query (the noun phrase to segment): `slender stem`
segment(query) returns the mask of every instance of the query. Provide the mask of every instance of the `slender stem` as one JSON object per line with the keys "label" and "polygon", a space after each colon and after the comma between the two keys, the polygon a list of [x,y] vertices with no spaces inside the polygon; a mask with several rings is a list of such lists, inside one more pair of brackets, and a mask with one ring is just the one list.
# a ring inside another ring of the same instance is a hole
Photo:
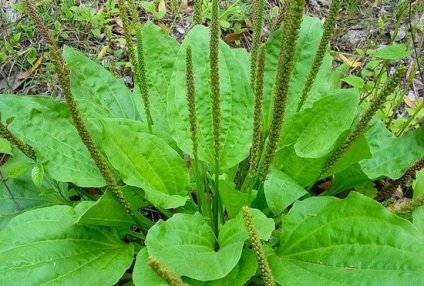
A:
{"label": "slender stem", "polygon": [[330,41],[333,34],[338,11],[341,5],[341,0],[333,0],[331,4],[328,18],[324,26],[324,32],[322,36],[316,53],[313,61],[312,66],[302,91],[297,109],[298,113],[307,99],[310,91],[321,66],[327,50],[329,41]]}
{"label": "slender stem", "polygon": [[275,83],[274,100],[272,116],[269,134],[269,139],[264,154],[263,162],[259,173],[258,180],[264,181],[269,171],[275,157],[276,151],[280,137],[287,101],[289,86],[294,60],[296,44],[299,36],[303,14],[304,4],[304,0],[293,0],[288,2],[287,13],[284,22],[284,27],[281,39],[281,44],[279,53],[277,69]]}
{"label": "slender stem", "polygon": [[207,217],[211,218],[211,212],[210,205],[206,197],[204,186],[202,183],[203,179],[200,173],[199,169],[198,148],[198,138],[197,134],[198,126],[198,122],[196,110],[196,93],[193,62],[192,55],[192,49],[190,45],[186,49],[186,85],[187,105],[189,113],[189,120],[191,132],[191,138],[193,146],[193,157],[194,157],[192,166],[195,180],[196,184],[199,212],[200,212]]}
{"label": "slender stem", "polygon": [[400,129],[396,135],[399,136],[400,136],[417,116],[424,107],[424,102],[421,102],[421,103],[416,109],[414,112],[403,125]]}
{"label": "slender stem", "polygon": [[206,196],[206,193],[204,183],[204,179],[199,169],[199,161],[196,155],[195,158],[192,160],[193,164],[193,171],[196,182],[196,192],[198,199],[199,209],[200,211],[205,217],[212,218],[212,213],[210,203]]}
{"label": "slender stem", "polygon": [[219,221],[219,216],[221,204],[219,189],[219,179],[220,157],[220,150],[221,146],[220,139],[220,89],[219,66],[219,35],[220,29],[218,16],[219,14],[218,0],[213,0],[212,5],[212,15],[210,41],[210,75],[211,97],[212,120],[213,124],[213,135],[215,155],[214,170],[214,180],[213,217],[213,228],[216,236],[218,235]]}

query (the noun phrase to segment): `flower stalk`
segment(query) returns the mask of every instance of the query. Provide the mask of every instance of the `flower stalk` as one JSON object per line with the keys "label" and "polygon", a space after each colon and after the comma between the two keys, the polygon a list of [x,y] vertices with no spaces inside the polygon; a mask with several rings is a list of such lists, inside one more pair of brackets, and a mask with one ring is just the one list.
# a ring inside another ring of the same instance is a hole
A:
{"label": "flower stalk", "polygon": [[303,14],[304,4],[304,0],[293,0],[288,3],[286,15],[284,21],[284,28],[282,32],[281,45],[279,53],[278,64],[276,75],[276,85],[274,95],[274,100],[272,117],[268,141],[265,151],[263,161],[259,175],[259,180],[263,182],[269,172],[272,162],[273,162],[280,137],[287,101],[289,85],[294,59],[296,43],[299,36]]}
{"label": "flower stalk", "polygon": [[212,0],[212,16],[210,38],[210,78],[211,100],[212,117],[213,127],[213,135],[215,156],[214,177],[214,187],[213,220],[213,228],[216,235],[218,234],[219,216],[223,213],[219,210],[222,208],[220,200],[219,185],[219,176],[220,154],[221,145],[220,140],[220,118],[221,114],[220,105],[220,88],[219,65],[219,34],[220,30],[219,17],[219,11],[218,0]]}
{"label": "flower stalk", "polygon": [[194,21],[195,25],[199,25],[202,24],[202,0],[195,0],[194,3]]}
{"label": "flower stalk", "polygon": [[171,286],[188,286],[188,284],[184,283],[181,279],[181,278],[177,276],[174,272],[164,265],[162,262],[155,258],[149,255],[148,260],[148,264],[151,269],[159,276],[163,279]]}
{"label": "flower stalk", "polygon": [[[141,24],[137,12],[134,0],[128,0],[128,9],[124,0],[119,0],[118,3],[119,8],[124,30],[124,34],[131,63],[134,69],[134,76],[136,84],[139,88],[141,93],[148,127],[150,133],[152,133],[152,129],[153,121],[151,116],[150,107],[150,103],[145,69],[144,54],[142,39]],[[135,49],[131,35],[131,31],[129,22],[128,17],[128,11],[135,24],[136,29],[137,49],[137,55]]]}
{"label": "flower stalk", "polygon": [[364,131],[375,114],[384,103],[387,97],[388,96],[393,93],[401,77],[404,73],[404,69],[399,67],[395,73],[385,87],[374,99],[369,107],[366,111],[360,118],[357,124],[353,128],[341,146],[334,151],[322,168],[321,172],[317,179],[318,180],[324,176],[327,172],[341,157],[359,137]]}
{"label": "flower stalk", "polygon": [[[264,77],[265,59],[266,53],[266,45],[261,45],[259,52],[256,78],[255,93],[254,120],[253,126],[252,143],[250,154],[249,171],[247,180],[250,181],[256,177],[260,154],[262,134],[262,124],[261,120],[262,116],[263,89]],[[245,179],[242,189],[243,191],[247,181]]]}
{"label": "flower stalk", "polygon": [[251,83],[253,90],[255,90],[256,80],[256,76],[257,70],[256,70],[258,62],[258,54],[260,45],[260,41],[262,32],[263,19],[264,9],[264,0],[256,0],[254,5],[258,7],[255,9],[254,20],[254,30],[252,46],[251,61]]}
{"label": "flower stalk", "polygon": [[19,149],[28,157],[35,161],[36,161],[36,157],[34,149],[32,147],[21,140],[8,129],[7,126],[0,122],[0,135],[14,145]]}
{"label": "flower stalk", "polygon": [[249,206],[244,206],[242,209],[243,218],[245,223],[245,225],[251,244],[253,250],[257,259],[262,278],[267,286],[274,286],[276,285],[274,281],[273,275],[265,254],[264,250],[252,218]]}
{"label": "flower stalk", "polygon": [[308,96],[309,91],[311,90],[312,86],[322,64],[322,62],[330,40],[333,35],[335,24],[337,18],[338,12],[341,6],[341,0],[333,0],[331,4],[329,14],[327,19],[324,25],[324,31],[320,41],[319,46],[316,53],[313,61],[312,66],[304,86],[301,95],[297,110],[299,113]]}
{"label": "flower stalk", "polygon": [[200,173],[199,167],[198,150],[198,135],[197,137],[198,123],[196,109],[195,88],[194,71],[192,59],[192,49],[189,45],[186,50],[186,86],[187,102],[189,114],[189,120],[191,132],[191,138],[193,146],[193,172],[195,177],[196,183],[197,192],[196,192],[198,199],[199,211],[206,217],[212,218],[211,211],[209,203],[206,198],[206,196]]}
{"label": "flower stalk", "polygon": [[398,187],[404,185],[410,178],[414,176],[416,172],[424,168],[424,157],[423,157],[407,170],[403,176],[393,181],[387,186],[382,189],[378,194],[376,198],[377,201],[383,201],[387,200],[392,197]]}

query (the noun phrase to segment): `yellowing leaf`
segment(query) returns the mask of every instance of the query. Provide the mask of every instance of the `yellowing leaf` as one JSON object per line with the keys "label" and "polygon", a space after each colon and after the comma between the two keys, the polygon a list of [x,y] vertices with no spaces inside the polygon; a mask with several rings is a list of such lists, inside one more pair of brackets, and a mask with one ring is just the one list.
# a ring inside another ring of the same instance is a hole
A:
{"label": "yellowing leaf", "polygon": [[33,72],[39,67],[43,60],[44,59],[43,56],[40,56],[30,70],[32,74],[32,72]]}
{"label": "yellowing leaf", "polygon": [[107,52],[109,48],[109,45],[104,45],[106,46],[103,46],[97,57],[99,59],[100,59],[105,56],[105,55]]}
{"label": "yellowing leaf", "polygon": [[334,56],[340,60],[347,64],[351,67],[358,67],[362,65],[362,63],[358,61],[356,61],[356,58],[351,60],[351,59],[348,58],[341,53],[336,52],[335,54],[334,52]]}
{"label": "yellowing leaf", "polygon": [[19,79],[26,79],[28,77],[39,67],[43,60],[43,56],[40,56],[31,68],[28,70],[19,74],[17,77]]}
{"label": "yellowing leaf", "polygon": [[166,14],[167,8],[166,10],[166,5],[164,0],[161,0],[158,6],[158,12],[165,12]]}

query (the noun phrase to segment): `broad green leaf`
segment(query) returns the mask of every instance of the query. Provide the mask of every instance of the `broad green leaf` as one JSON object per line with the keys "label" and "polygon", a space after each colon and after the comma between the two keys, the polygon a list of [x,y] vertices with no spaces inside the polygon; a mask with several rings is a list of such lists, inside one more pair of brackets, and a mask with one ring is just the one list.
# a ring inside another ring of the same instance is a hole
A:
{"label": "broad green leaf", "polygon": [[275,215],[279,215],[282,211],[290,205],[296,200],[303,196],[308,195],[308,192],[294,180],[289,176],[283,172],[273,167],[264,185],[264,191],[268,207]]}
{"label": "broad green leaf", "polygon": [[[168,120],[171,124],[171,135],[178,145],[185,153],[192,154],[192,145],[186,94],[185,80],[186,60],[186,46],[191,45],[193,53],[193,67],[195,76],[196,102],[196,107],[198,123],[197,133],[199,144],[198,154],[200,159],[213,165],[215,161],[214,144],[212,128],[212,119],[210,91],[209,38],[209,29],[203,26],[195,26],[186,36],[177,56],[168,92]],[[219,45],[219,54],[221,114],[220,121],[221,138],[220,169],[225,170],[234,166],[248,156],[252,134],[253,118],[253,103],[254,97],[250,85],[249,79],[244,67],[234,55],[228,45],[221,41]]]}
{"label": "broad green leaf", "polygon": [[125,118],[135,120],[142,119],[137,110],[134,96],[128,89],[122,79],[117,79],[108,71],[100,65],[89,59],[84,54],[69,47],[65,46],[63,52],[65,60],[70,67],[71,90],[84,121],[92,136],[97,145],[101,147],[102,131],[102,126],[99,119],[110,118]]}
{"label": "broad green leaf", "polygon": [[244,68],[247,75],[250,75],[250,65],[251,55],[246,49],[242,48],[232,48],[231,50],[233,53],[235,57],[243,67]]}
{"label": "broad green leaf", "polygon": [[[358,139],[350,146],[348,150],[344,152],[342,156],[336,162],[327,172],[324,176],[328,176],[330,175],[339,173],[347,168],[363,159],[371,157],[371,154],[369,144],[365,136],[361,134]],[[340,140],[337,145],[342,144]],[[345,138],[343,135],[341,138]]]}
{"label": "broad green leaf", "polygon": [[[148,126],[146,122],[137,121],[129,119],[121,118],[102,118],[101,121],[103,121],[106,125],[113,124],[118,125],[124,128],[130,129],[132,133],[139,133],[140,137],[143,133],[145,133],[149,132]],[[179,151],[180,151],[174,140],[170,137],[169,133],[164,129],[158,128],[154,128],[153,133],[155,135],[161,138],[166,141],[167,144],[169,145],[178,152]]]}
{"label": "broad green leaf", "polygon": [[[145,65],[150,104],[150,109],[154,125],[154,131],[156,132],[165,129],[168,134],[169,128],[166,116],[167,104],[167,93],[169,84],[173,70],[174,63],[176,58],[179,47],[179,43],[173,38],[166,34],[163,29],[153,24],[153,22],[149,21],[143,25],[142,32],[144,55],[144,61]],[[134,91],[138,98],[139,103],[142,104],[141,94],[139,88],[136,87]],[[144,114],[144,106],[141,105],[140,112]]]}
{"label": "broad green leaf", "polygon": [[72,208],[68,206],[55,206],[29,211],[14,218],[0,233],[0,279],[3,285],[15,285],[17,277],[25,278],[25,283],[37,285],[113,285],[121,278],[125,271],[132,264],[134,249],[133,244],[126,244],[119,240],[112,229],[108,227],[84,226],[76,224],[77,216]]}
{"label": "broad green leaf", "polygon": [[363,195],[371,198],[375,198],[377,196],[378,190],[373,182],[365,182],[354,186],[353,190]]}
{"label": "broad green leaf", "polygon": [[151,12],[151,13],[155,11],[156,8],[154,3],[147,2],[143,1],[144,2],[140,2],[140,6],[144,8],[146,11]]}
{"label": "broad green leaf", "polygon": [[32,180],[37,187],[41,188],[44,177],[44,168],[42,164],[38,163],[32,170],[31,176]]}
{"label": "broad green leaf", "polygon": [[[185,282],[192,286],[220,286],[224,285],[239,286],[243,286],[256,272],[258,265],[253,251],[248,249],[243,251],[240,260],[230,273],[221,279],[211,281],[203,282],[185,277],[182,277],[184,282]],[[148,256],[147,248],[143,248],[138,254],[136,260],[133,272],[133,281],[136,286],[167,286],[168,284],[162,279],[148,266],[147,261]]]}
{"label": "broad green leaf", "polygon": [[397,138],[388,131],[382,122],[378,121],[372,128],[365,133],[365,135],[369,143],[372,156],[371,158],[360,162],[362,168],[369,178],[374,180],[385,176],[396,179],[402,176],[410,166],[424,156],[424,126],[409,132],[401,137]]}
{"label": "broad green leaf", "polygon": [[[414,195],[413,197],[415,198],[424,194],[424,171],[423,169],[421,170],[416,172],[416,178],[413,186],[414,188]],[[412,215],[413,217],[413,222],[416,227],[424,234],[424,206],[421,206],[413,211]]]}
{"label": "broad green leaf", "polygon": [[108,71],[100,65],[89,59],[82,53],[67,46],[63,48],[63,55],[67,63],[70,67],[71,86],[71,90],[80,110],[85,118],[98,117],[110,117],[134,119],[140,119],[134,100],[131,93],[125,85],[122,79],[117,79]]}
{"label": "broad green leaf", "polygon": [[360,89],[364,87],[365,83],[363,79],[359,77],[351,75],[348,76],[340,80],[347,83],[353,87],[356,88]]}
{"label": "broad green leaf", "polygon": [[424,169],[422,169],[420,170],[415,172],[415,181],[413,185],[414,193],[414,198],[415,198],[421,195],[424,195]]}
{"label": "broad green leaf", "polygon": [[350,66],[348,64],[344,63],[340,65],[337,68],[332,71],[328,80],[329,80],[330,86],[330,90],[333,89],[338,89],[342,88],[342,79],[345,78],[346,74],[348,74],[350,70]]}
{"label": "broad green leaf", "polygon": [[[277,153],[275,166],[281,169],[301,186],[307,186],[315,182],[318,178],[324,165],[332,153],[333,151],[328,153],[326,156],[319,158],[302,158],[297,155],[292,145],[282,149]],[[324,175],[326,177],[340,172],[363,159],[371,157],[367,141],[362,134],[349,148]],[[341,144],[349,131],[345,131],[338,139],[335,145],[330,149],[333,150]]]}
{"label": "broad green leaf", "polygon": [[96,202],[86,201],[81,202],[75,207],[75,211],[80,214],[79,218],[78,223],[85,224],[95,225],[100,226],[123,227],[128,229],[134,222],[132,218],[123,208],[113,195],[109,189]]}
{"label": "broad green leaf", "polygon": [[424,236],[410,222],[390,213],[377,202],[353,191],[346,199],[342,200],[332,197],[314,197],[295,204],[288,214],[282,218],[283,227],[279,247],[276,251],[276,256],[271,257],[270,262],[276,281],[282,285],[420,285],[424,272]]}
{"label": "broad green leaf", "polygon": [[279,146],[284,147],[294,143],[294,148],[298,156],[310,158],[318,158],[323,156],[329,152],[341,134],[350,127],[354,118],[359,101],[359,95],[357,90],[351,89],[349,90],[339,90],[334,92],[330,95],[316,101],[312,107],[304,109],[294,117],[289,118],[284,125]]}
{"label": "broad green leaf", "polygon": [[249,198],[249,194],[241,192],[235,188],[234,183],[228,181],[228,179],[221,179],[219,184],[220,188],[220,194],[223,205],[224,204],[226,212],[228,213],[229,218],[234,218],[240,211],[244,205],[250,205],[255,198],[257,193],[257,190],[252,190],[252,193]]}
{"label": "broad green leaf", "polygon": [[0,110],[5,117],[15,115],[16,119],[8,128],[22,140],[34,148],[37,157],[37,161],[43,165],[46,173],[55,180],[65,182],[71,182],[79,186],[88,187],[97,187],[104,186],[105,183],[87,149],[82,142],[76,129],[72,124],[67,106],[62,102],[55,102],[51,97],[39,96],[28,96],[2,95],[0,98]]}
{"label": "broad green leaf", "polygon": [[34,167],[35,163],[32,159],[28,158],[24,153],[15,146],[12,146],[12,154],[9,158],[0,168],[2,172],[2,176],[6,179],[13,178],[18,178],[20,177],[33,167]]}
{"label": "broad green leaf", "polygon": [[407,46],[404,44],[394,44],[381,49],[374,54],[375,57],[387,60],[399,60],[407,57],[411,55],[413,53],[412,52],[408,50]]}
{"label": "broad green leaf", "polygon": [[10,142],[3,138],[0,138],[0,153],[7,154],[11,155],[12,153],[12,148]]}
{"label": "broad green leaf", "polygon": [[[29,173],[28,173],[18,178],[9,178],[0,185],[0,230],[5,227],[10,220],[21,213],[30,210],[50,206],[56,204],[66,204],[66,202],[59,193],[52,193],[45,195],[40,195],[41,191],[40,188],[36,187],[32,181]],[[48,186],[45,182],[44,188],[48,188]]]}
{"label": "broad green leaf", "polygon": [[190,278],[184,279],[189,285],[194,286],[219,286],[226,285],[237,286],[241,286],[245,285],[252,276],[256,273],[258,265],[255,255],[253,251],[249,249],[244,249],[242,253],[241,257],[238,263],[228,275],[221,279],[205,282],[201,282]]}
{"label": "broad green leaf", "polygon": [[424,206],[421,206],[419,207],[413,211],[412,216],[413,220],[413,224],[418,228],[423,235],[424,235]]}
{"label": "broad green leaf", "polygon": [[147,253],[147,248],[143,248],[137,255],[135,265],[133,271],[133,282],[135,286],[153,286],[151,285],[160,286],[168,286],[168,283],[156,274],[148,265],[147,260],[149,256],[148,251]]}
{"label": "broad green leaf", "polygon": [[[302,90],[317,50],[323,30],[322,25],[319,19],[306,16],[304,16],[296,49],[292,74],[289,85],[288,103],[286,109],[285,117],[289,118],[296,112]],[[281,43],[281,29],[280,29],[271,34],[266,44],[267,52],[266,59],[264,88],[263,111],[263,127],[268,130],[270,123],[275,85],[275,81],[279,50]],[[327,50],[322,65],[310,92],[309,97],[304,107],[308,107],[316,100],[325,95],[329,87],[329,83],[328,79],[331,75],[331,66],[332,58]]]}
{"label": "broad green leaf", "polygon": [[[153,226],[149,231],[146,238],[146,243],[149,255],[155,257],[161,261],[179,276],[185,276],[202,281],[208,281],[224,278],[236,266],[240,259],[244,243],[248,238],[241,213],[234,219],[230,220],[221,228],[217,242],[211,228],[204,218],[198,213],[193,215],[181,214],[176,214],[171,218],[166,221],[160,221]],[[258,210],[252,209],[252,216],[261,239],[269,239],[271,233],[274,229],[274,223]],[[219,249],[215,250],[216,243],[218,242]]]}
{"label": "broad green leaf", "polygon": [[184,205],[188,197],[187,196],[189,181],[188,170],[182,158],[162,139],[154,135],[147,133],[133,133],[131,130],[116,124],[105,124],[103,131],[103,147],[110,162],[114,168],[118,170],[124,182],[129,185],[143,188],[146,193],[146,199],[156,206],[164,208],[175,208]]}

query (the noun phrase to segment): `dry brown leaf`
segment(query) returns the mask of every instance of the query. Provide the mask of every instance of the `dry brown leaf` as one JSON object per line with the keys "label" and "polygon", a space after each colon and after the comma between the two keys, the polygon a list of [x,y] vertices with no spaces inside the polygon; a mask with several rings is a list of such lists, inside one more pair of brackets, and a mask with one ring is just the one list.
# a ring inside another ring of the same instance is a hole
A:
{"label": "dry brown leaf", "polygon": [[416,105],[415,104],[409,97],[405,95],[404,97],[404,101],[407,106],[411,108],[416,109]]}
{"label": "dry brown leaf", "polygon": [[98,11],[96,13],[97,15],[101,14],[104,10],[105,6],[103,4]]}
{"label": "dry brown leaf", "polygon": [[158,22],[157,25],[162,28],[163,31],[164,29],[165,33],[169,34],[171,33],[171,29],[165,24],[161,22]]}
{"label": "dry brown leaf", "polygon": [[116,16],[115,18],[114,16],[114,20],[116,24],[117,25],[113,25],[112,30],[117,33],[121,35],[125,34],[124,33],[124,30],[122,20],[120,17]]}
{"label": "dry brown leaf", "polygon": [[224,37],[224,41],[228,44],[230,43],[234,43],[235,41],[240,40],[244,33],[244,31],[242,32],[237,34],[235,33],[229,34]]}
{"label": "dry brown leaf", "polygon": [[116,23],[119,27],[123,28],[123,23],[121,18],[117,16],[115,17],[114,18],[114,19]]}

